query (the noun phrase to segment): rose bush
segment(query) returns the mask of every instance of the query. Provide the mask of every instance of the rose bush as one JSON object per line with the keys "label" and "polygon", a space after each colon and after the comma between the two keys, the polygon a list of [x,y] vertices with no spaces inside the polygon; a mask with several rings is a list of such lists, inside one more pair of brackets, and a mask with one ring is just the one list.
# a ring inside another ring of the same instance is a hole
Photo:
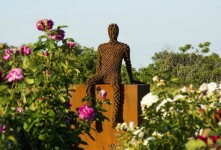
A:
{"label": "rose bush", "polygon": [[67,26],[58,26],[57,28],[53,29],[54,22],[52,20],[44,19],[37,22],[37,29],[44,32],[44,34],[40,36],[36,43],[23,45],[19,48],[11,47],[7,47],[4,51],[0,51],[0,80],[0,148],[3,149],[79,149],[78,145],[85,142],[80,139],[79,135],[85,132],[89,134],[90,125],[93,120],[99,120],[102,115],[102,104],[108,102],[108,100],[99,102],[89,106],[83,111],[89,111],[92,113],[86,118],[82,118],[81,107],[79,110],[80,118],[78,112],[71,111],[70,106],[70,91],[73,90],[73,78],[80,73],[73,64],[76,60],[75,53],[76,44],[73,38],[65,38],[65,32],[61,29]]}
{"label": "rose bush", "polygon": [[221,145],[221,137],[220,139],[221,129],[220,107],[221,105],[221,85],[213,82],[211,83],[205,83],[200,86],[200,88],[195,88],[191,85],[170,93],[168,90],[167,83],[158,77],[154,77],[157,87],[156,92],[147,94],[141,101],[143,123],[139,126],[130,127],[126,123],[117,125],[117,129],[121,131],[118,137],[120,143],[119,149],[143,150],[150,149],[178,149],[176,150],[185,149],[193,150],[196,149],[219,149]]}

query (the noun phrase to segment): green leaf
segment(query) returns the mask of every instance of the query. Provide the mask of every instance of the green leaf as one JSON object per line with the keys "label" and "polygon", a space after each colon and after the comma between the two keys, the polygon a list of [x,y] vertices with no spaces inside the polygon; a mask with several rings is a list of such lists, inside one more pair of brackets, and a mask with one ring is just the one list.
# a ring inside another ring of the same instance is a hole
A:
{"label": "green leaf", "polygon": [[40,134],[38,137],[39,140],[44,141],[47,139],[47,135],[45,134]]}
{"label": "green leaf", "polygon": [[57,27],[57,29],[69,27],[65,25],[61,25]]}
{"label": "green leaf", "polygon": [[204,143],[202,140],[196,139],[198,140],[190,140],[186,145],[186,149],[189,150],[199,150],[207,148],[206,147],[205,141]]}
{"label": "green leaf", "polygon": [[53,122],[54,122],[55,116],[55,114],[53,110],[50,110],[48,114],[49,118],[50,121]]}
{"label": "green leaf", "polygon": [[33,78],[29,77],[28,77],[25,79],[28,84],[34,84],[34,80],[35,81]]}
{"label": "green leaf", "polygon": [[37,78],[38,79],[35,79],[34,83],[37,87],[41,82],[42,80]]}
{"label": "green leaf", "polygon": [[8,138],[8,139],[14,143],[15,144],[17,144],[18,143],[16,139],[13,135],[9,135]]}
{"label": "green leaf", "polygon": [[62,94],[59,94],[58,96],[62,103],[63,101],[63,104],[66,100]]}
{"label": "green leaf", "polygon": [[28,57],[24,57],[23,62],[23,69],[27,69],[29,67],[30,63],[28,59]]}
{"label": "green leaf", "polygon": [[26,132],[29,132],[35,123],[39,121],[38,117],[37,120],[36,118],[33,122],[31,119],[28,119],[28,121],[24,122],[23,127]]}

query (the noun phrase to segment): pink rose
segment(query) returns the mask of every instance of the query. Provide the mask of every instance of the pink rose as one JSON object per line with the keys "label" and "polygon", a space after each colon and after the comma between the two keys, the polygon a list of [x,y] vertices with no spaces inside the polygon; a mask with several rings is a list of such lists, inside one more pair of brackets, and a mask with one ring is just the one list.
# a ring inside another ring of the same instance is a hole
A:
{"label": "pink rose", "polygon": [[92,121],[95,117],[95,112],[93,108],[86,105],[82,105],[79,109],[78,111],[79,113],[79,117],[84,120]]}
{"label": "pink rose", "polygon": [[63,40],[65,35],[64,33],[65,33],[63,30],[59,29],[60,30],[53,31],[49,34],[49,38],[57,41]]}
{"label": "pink rose", "polygon": [[10,71],[7,75],[6,78],[8,81],[9,82],[20,80],[24,79],[23,78],[22,72],[21,68],[15,68],[11,70]]}
{"label": "pink rose", "polygon": [[42,21],[46,29],[48,30],[52,29],[54,24],[52,20],[43,19]]}
{"label": "pink rose", "polygon": [[44,31],[43,25],[41,20],[39,21],[38,21],[36,25],[38,30],[43,31]]}
{"label": "pink rose", "polygon": [[9,60],[10,58],[10,54],[4,54],[3,59],[5,60]]}
{"label": "pink rose", "polygon": [[44,19],[43,20],[39,20],[36,25],[38,30],[42,31],[46,31],[52,29],[54,24],[52,20]]}
{"label": "pink rose", "polygon": [[5,49],[5,53],[3,57],[4,60],[9,60],[10,58],[10,56],[13,51],[9,49]]}
{"label": "pink rose", "polygon": [[5,54],[11,54],[13,51],[9,49],[5,49]]}
{"label": "pink rose", "polygon": [[99,92],[99,96],[104,99],[106,99],[107,95],[107,92],[105,90],[101,89]]}
{"label": "pink rose", "polygon": [[67,44],[70,49],[75,47],[76,45],[76,43],[75,42],[67,41]]}
{"label": "pink rose", "polygon": [[0,133],[5,133],[5,127],[7,126],[3,125],[0,125]]}
{"label": "pink rose", "polygon": [[22,46],[21,51],[21,53],[27,55],[28,57],[31,53],[31,51],[29,47],[27,46]]}

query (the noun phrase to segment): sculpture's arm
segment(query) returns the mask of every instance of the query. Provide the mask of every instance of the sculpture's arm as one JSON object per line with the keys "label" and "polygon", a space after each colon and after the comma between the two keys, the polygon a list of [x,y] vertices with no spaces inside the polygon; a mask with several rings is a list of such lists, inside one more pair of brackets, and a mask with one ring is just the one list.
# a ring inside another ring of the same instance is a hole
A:
{"label": "sculpture's arm", "polygon": [[101,50],[101,46],[99,46],[98,49],[98,54],[96,68],[96,74],[98,74],[100,72],[102,64]]}
{"label": "sculpture's arm", "polygon": [[126,68],[129,76],[130,82],[132,85],[134,82],[132,74],[132,67],[130,57],[130,49],[128,45],[126,45],[124,57]]}

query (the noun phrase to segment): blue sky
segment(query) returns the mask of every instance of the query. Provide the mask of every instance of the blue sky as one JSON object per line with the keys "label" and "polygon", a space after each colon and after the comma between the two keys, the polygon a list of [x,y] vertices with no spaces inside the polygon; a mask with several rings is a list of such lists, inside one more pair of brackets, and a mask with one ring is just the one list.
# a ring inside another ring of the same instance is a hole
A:
{"label": "blue sky", "polygon": [[128,44],[131,49],[131,56],[132,66],[136,68],[145,67],[151,63],[151,58],[155,52],[159,52],[163,49],[168,48],[176,50],[181,46],[189,43],[196,47],[200,42],[211,41],[211,51],[221,55],[221,0],[133,0],[1,0],[0,19],[1,17],[0,28],[0,42],[5,42],[11,45],[19,46],[26,43],[35,42],[42,33],[37,30],[36,29],[35,25],[38,20],[46,18],[51,19],[55,22],[55,26],[60,25],[67,25],[66,32],[66,37],[72,37],[77,42],[84,46],[97,48],[99,44],[109,41],[108,40],[107,28],[110,23],[117,23],[120,29],[119,37],[118,40]]}

